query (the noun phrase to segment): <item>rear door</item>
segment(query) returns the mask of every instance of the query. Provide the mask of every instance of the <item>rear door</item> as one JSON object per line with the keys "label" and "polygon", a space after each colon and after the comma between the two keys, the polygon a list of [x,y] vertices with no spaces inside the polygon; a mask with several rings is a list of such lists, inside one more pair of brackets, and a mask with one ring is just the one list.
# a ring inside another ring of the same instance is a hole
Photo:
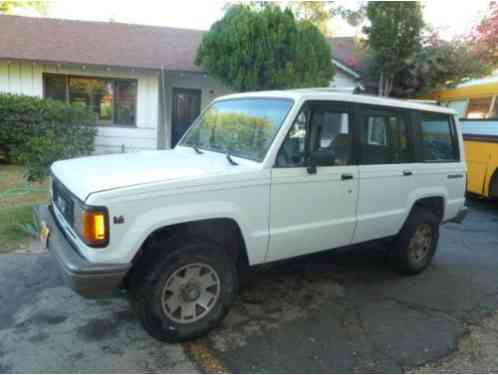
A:
{"label": "rear door", "polygon": [[395,108],[363,105],[358,105],[359,117],[358,121],[359,133],[359,183],[360,189],[357,214],[358,222],[354,237],[354,243],[362,242],[393,235],[398,232],[406,216],[406,212],[410,209],[409,197],[414,188],[413,166],[414,156],[414,150],[411,141],[413,137],[410,127],[410,117],[407,111]]}
{"label": "rear door", "polygon": [[421,192],[434,192],[434,195],[443,195],[447,204],[443,219],[453,218],[464,204],[465,200],[465,163],[460,152],[460,141],[456,123],[452,115],[441,113],[420,111],[416,113],[418,134],[417,151],[418,162],[414,170],[416,188]]}

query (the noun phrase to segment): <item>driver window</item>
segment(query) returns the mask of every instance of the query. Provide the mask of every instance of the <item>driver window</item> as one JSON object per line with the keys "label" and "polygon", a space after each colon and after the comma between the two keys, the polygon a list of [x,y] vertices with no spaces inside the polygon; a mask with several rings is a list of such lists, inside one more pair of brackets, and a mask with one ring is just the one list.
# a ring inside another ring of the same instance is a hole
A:
{"label": "driver window", "polygon": [[[298,116],[280,150],[277,159],[278,167],[304,167],[306,164],[305,144],[307,135],[309,138],[309,142],[310,154],[317,166],[327,166],[350,165],[352,160],[352,142],[349,113],[338,110],[328,109],[322,109],[303,112]],[[306,126],[307,116],[309,117],[310,125],[310,134],[308,135]]]}
{"label": "driver window", "polygon": [[306,120],[307,122],[306,112],[303,111],[299,114],[291,128],[279,152],[277,159],[277,163],[279,167],[296,167],[305,165],[305,150],[306,128]]}

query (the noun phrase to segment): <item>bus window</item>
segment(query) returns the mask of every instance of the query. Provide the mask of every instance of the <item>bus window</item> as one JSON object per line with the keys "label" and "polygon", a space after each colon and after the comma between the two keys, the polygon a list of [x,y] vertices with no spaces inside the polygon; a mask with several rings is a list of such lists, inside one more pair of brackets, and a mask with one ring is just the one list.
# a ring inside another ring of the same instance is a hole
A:
{"label": "bus window", "polygon": [[469,104],[467,109],[466,118],[471,119],[483,119],[488,118],[490,110],[491,105],[494,97],[483,97],[481,98],[472,98],[469,100]]}

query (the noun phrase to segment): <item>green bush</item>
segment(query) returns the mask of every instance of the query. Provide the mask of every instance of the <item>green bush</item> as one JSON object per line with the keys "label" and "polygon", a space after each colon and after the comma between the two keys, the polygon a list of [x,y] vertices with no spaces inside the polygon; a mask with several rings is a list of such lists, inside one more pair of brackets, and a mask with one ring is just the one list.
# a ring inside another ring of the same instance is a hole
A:
{"label": "green bush", "polygon": [[22,163],[26,168],[26,176],[29,181],[41,180],[48,175],[50,165],[57,160],[71,158],[90,154],[94,148],[94,141],[97,131],[95,126],[96,118],[95,114],[80,106],[68,105],[58,101],[27,96],[0,94],[0,148],[3,148],[7,155],[7,159],[12,162]]}

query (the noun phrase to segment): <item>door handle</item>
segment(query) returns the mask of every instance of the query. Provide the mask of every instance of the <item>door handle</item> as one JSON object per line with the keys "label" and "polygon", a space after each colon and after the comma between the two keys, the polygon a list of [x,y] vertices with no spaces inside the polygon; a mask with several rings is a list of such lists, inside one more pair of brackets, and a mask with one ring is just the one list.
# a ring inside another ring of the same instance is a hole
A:
{"label": "door handle", "polygon": [[464,174],[451,174],[447,176],[449,180],[450,179],[456,179],[465,177],[462,175]]}
{"label": "door handle", "polygon": [[409,176],[413,175],[412,171],[408,170],[404,170],[403,172],[403,176]]}
{"label": "door handle", "polygon": [[342,174],[341,176],[341,180],[351,180],[353,179],[353,175],[351,174]]}

